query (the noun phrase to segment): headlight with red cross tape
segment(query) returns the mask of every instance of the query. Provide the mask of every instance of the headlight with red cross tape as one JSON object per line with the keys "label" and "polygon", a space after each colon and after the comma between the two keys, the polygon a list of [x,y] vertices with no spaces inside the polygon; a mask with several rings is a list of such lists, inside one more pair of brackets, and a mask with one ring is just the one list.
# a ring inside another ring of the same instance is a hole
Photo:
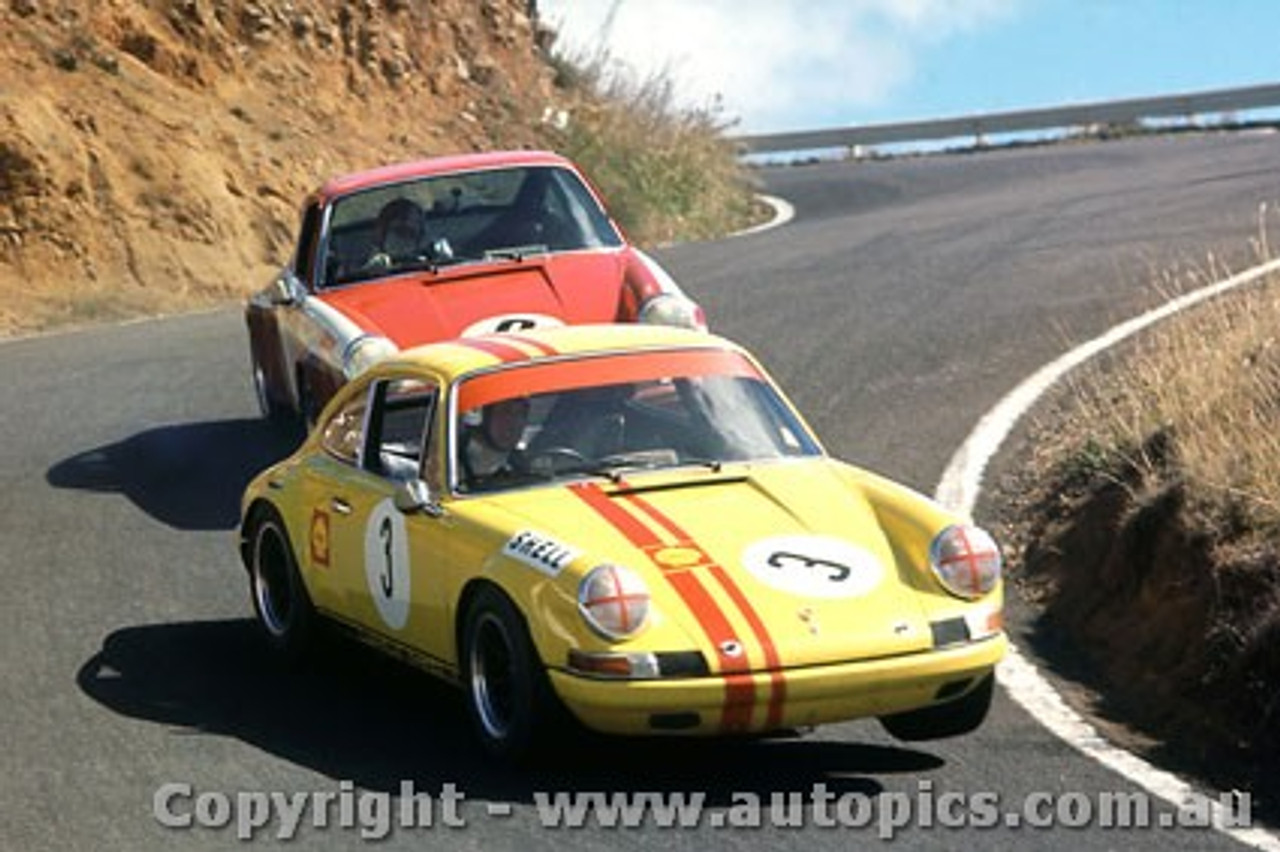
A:
{"label": "headlight with red cross tape", "polygon": [[935,537],[930,547],[929,562],[934,574],[949,593],[965,599],[976,599],[992,591],[1000,580],[1002,569],[1002,557],[998,547],[986,530],[970,525],[954,525],[946,528]]}
{"label": "headlight with red cross tape", "polygon": [[580,582],[578,593],[579,610],[590,627],[604,638],[614,641],[626,639],[638,633],[646,625],[650,607],[650,593],[643,580],[634,571],[612,564],[602,564],[591,570]]}

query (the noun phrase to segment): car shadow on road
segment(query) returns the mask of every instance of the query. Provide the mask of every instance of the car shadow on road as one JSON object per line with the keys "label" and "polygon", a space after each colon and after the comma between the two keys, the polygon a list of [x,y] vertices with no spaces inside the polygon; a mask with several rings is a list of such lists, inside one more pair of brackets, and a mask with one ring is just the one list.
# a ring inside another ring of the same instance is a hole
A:
{"label": "car shadow on road", "polygon": [[945,765],[937,755],[909,748],[798,737],[735,740],[635,739],[600,736],[578,730],[563,735],[550,755],[531,766],[512,768],[488,760],[472,737],[460,691],[350,640],[326,635],[308,664],[286,670],[267,655],[251,619],[148,625],[124,628],[110,634],[76,675],[83,693],[113,711],[129,717],[235,738],[315,772],[371,790],[398,793],[406,780],[418,791],[432,792],[451,782],[469,799],[528,803],[535,791],[702,791],[709,805],[732,805],[735,793],[809,792],[821,781],[834,796],[852,792],[871,796],[884,789],[874,775],[923,773]]}
{"label": "car shadow on road", "polygon": [[240,495],[251,478],[259,471],[291,452],[301,442],[301,433],[257,419],[228,420],[167,425],[143,431],[121,441],[76,454],[53,465],[46,473],[46,481],[55,488],[121,493],[150,516],[170,526],[186,530],[234,529],[238,521]]}

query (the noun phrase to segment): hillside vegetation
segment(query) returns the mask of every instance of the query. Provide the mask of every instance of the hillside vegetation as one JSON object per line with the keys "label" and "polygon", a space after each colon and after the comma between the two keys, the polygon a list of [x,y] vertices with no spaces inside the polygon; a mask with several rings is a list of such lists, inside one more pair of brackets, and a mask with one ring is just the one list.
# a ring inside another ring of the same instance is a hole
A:
{"label": "hillside vegetation", "polygon": [[[580,162],[602,187],[615,213],[641,244],[721,234],[751,218],[750,187],[713,113],[674,108],[672,80],[610,76],[607,56],[561,56],[527,0],[88,0],[5,0],[0,19],[0,334],[227,304],[262,286],[289,254],[301,196],[331,175],[383,163],[448,152],[518,147],[555,148]],[[1168,324],[1077,379],[1041,417],[1007,467],[1013,472],[987,500],[1011,549],[1014,582],[1042,609],[1035,640],[1066,649],[1059,658],[1101,692],[1096,710],[1136,724],[1158,743],[1196,761],[1224,784],[1256,782],[1280,762],[1280,287],[1273,283]]]}
{"label": "hillside vegetation", "polygon": [[333,174],[410,158],[462,151],[520,147],[555,148],[577,159],[599,184],[624,226],[642,243],[704,236],[730,228],[750,214],[750,189],[712,115],[674,109],[666,80],[603,84],[599,69],[554,56],[554,34],[542,25],[528,0],[79,0],[5,0],[0,22],[0,334],[225,303],[263,285],[289,253],[302,196]]}
{"label": "hillside vegetation", "polygon": [[[1280,816],[1280,784],[1273,773],[1280,756],[1280,280],[1275,276],[1248,289],[1214,300],[1156,327],[1074,378],[1036,416],[1018,451],[1001,464],[1008,472],[989,501],[1011,552],[1017,588],[1039,609],[1033,642],[1057,664],[1096,692],[1091,710],[1132,727],[1151,748],[1227,787],[1251,789],[1261,810]],[[1170,276],[1163,286],[1202,285],[1203,275],[1180,282]]]}

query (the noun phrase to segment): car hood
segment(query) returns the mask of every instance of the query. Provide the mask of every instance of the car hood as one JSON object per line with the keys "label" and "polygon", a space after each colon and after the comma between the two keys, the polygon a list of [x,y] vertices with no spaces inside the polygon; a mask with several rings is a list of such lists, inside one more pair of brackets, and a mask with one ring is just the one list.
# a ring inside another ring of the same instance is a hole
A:
{"label": "car hood", "polygon": [[545,325],[614,321],[617,316],[625,259],[622,251],[598,250],[447,267],[436,272],[423,271],[325,292],[319,298],[351,319],[366,332],[383,335],[402,348],[433,341],[500,330]]}
{"label": "car hood", "polygon": [[879,512],[870,495],[826,459],[639,476],[627,484],[579,483],[556,489],[536,489],[498,497],[505,534],[549,540],[578,555],[573,565],[579,574],[604,561],[625,566],[643,575],[661,617],[677,620],[699,644],[714,669],[730,665],[724,643],[737,642],[755,670],[892,656],[932,647],[930,626],[913,587],[915,567],[900,565],[899,549],[882,528]]}

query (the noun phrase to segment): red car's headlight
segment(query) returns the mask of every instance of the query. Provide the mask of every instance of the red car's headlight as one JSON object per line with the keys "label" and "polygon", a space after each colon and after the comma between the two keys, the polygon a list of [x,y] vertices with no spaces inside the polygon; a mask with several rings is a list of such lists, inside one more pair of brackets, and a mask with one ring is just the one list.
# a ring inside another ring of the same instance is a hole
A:
{"label": "red car's headlight", "polygon": [[352,380],[380,361],[399,352],[398,347],[387,338],[373,335],[364,335],[351,342],[343,353],[343,371],[347,380]]}
{"label": "red car's headlight", "polygon": [[931,569],[948,592],[966,599],[978,598],[990,592],[1000,580],[1002,569],[1002,558],[999,548],[987,532],[977,527],[966,525],[954,525],[940,532],[931,543],[929,558]]}
{"label": "red car's headlight", "polygon": [[707,325],[704,312],[698,304],[684,296],[670,293],[663,293],[650,298],[641,305],[638,318],[641,323],[665,325],[707,331]]}

